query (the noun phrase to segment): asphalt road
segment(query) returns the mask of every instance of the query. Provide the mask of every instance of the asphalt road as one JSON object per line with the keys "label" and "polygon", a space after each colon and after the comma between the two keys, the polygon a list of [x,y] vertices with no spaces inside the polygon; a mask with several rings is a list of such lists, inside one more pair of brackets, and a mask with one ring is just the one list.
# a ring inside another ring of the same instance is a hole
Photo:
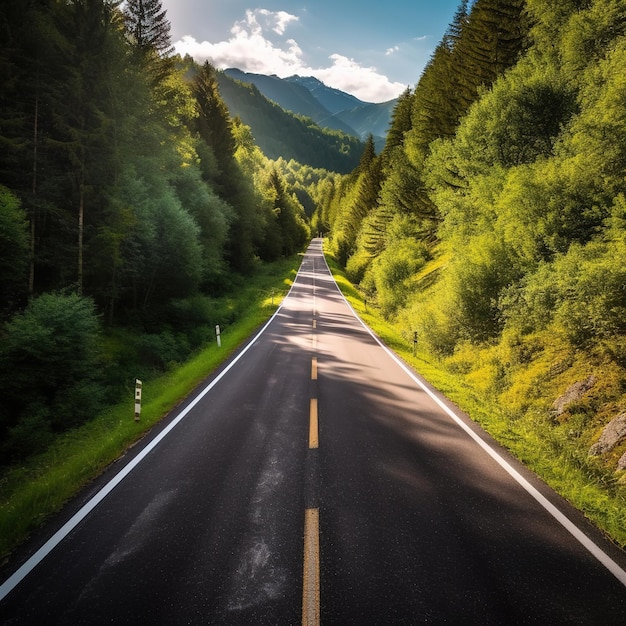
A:
{"label": "asphalt road", "polygon": [[361,324],[338,292],[322,257],[320,240],[313,240],[289,297],[267,327],[208,381],[200,391],[75,500],[17,555],[0,588],[0,619],[3,624],[317,624],[621,624],[626,621],[626,555],[608,542],[575,511],[507,454],[474,424],[386,351]]}

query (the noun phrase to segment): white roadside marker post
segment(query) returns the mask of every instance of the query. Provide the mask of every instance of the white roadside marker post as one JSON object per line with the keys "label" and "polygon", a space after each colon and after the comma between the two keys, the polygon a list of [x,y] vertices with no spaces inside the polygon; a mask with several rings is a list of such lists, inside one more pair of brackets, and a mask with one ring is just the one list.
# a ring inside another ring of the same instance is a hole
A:
{"label": "white roadside marker post", "polygon": [[134,418],[137,423],[140,418],[141,407],[142,385],[142,381],[136,378],[135,391],[135,409]]}
{"label": "white roadside marker post", "polygon": [[216,332],[217,342],[218,348],[221,348],[221,341],[220,326],[218,325],[216,325]]}

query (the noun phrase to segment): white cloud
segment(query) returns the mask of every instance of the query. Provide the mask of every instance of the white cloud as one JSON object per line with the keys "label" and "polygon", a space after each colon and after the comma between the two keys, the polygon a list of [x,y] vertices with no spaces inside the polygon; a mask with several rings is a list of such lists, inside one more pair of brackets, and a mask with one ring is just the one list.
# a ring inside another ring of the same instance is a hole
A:
{"label": "white cloud", "polygon": [[247,9],[245,20],[236,23],[231,32],[238,31],[246,26],[250,27],[255,34],[260,33],[264,30],[269,29],[279,35],[283,35],[289,23],[299,21],[298,17],[283,11],[272,12],[266,9],[259,9],[253,10]]}
{"label": "white cloud", "polygon": [[387,49],[385,53],[386,56],[390,56],[396,52],[398,52],[400,49],[401,48],[397,45]]}
{"label": "white cloud", "polygon": [[283,35],[289,23],[293,21],[299,21],[299,18],[293,15],[287,13],[283,11],[280,11],[274,14],[276,23],[273,29],[278,35]]}
{"label": "white cloud", "polygon": [[369,102],[381,102],[395,98],[406,89],[406,85],[390,81],[387,77],[379,73],[375,67],[364,67],[352,59],[338,54],[334,54],[330,57],[333,62],[331,67],[323,69],[311,69],[309,73],[328,85],[354,95],[362,100]]}
{"label": "white cloud", "polygon": [[282,38],[291,23],[300,21],[298,17],[284,11],[272,12],[265,9],[247,10],[244,19],[237,22],[232,26],[230,39],[216,43],[196,41],[192,36],[185,36],[175,44],[176,51],[182,55],[189,54],[199,62],[209,61],[220,69],[234,67],[244,71],[285,77],[295,74],[316,77],[327,85],[352,94],[366,102],[379,102],[389,100],[399,95],[407,86],[391,81],[374,67],[364,67],[354,60],[336,53],[329,57],[330,67],[312,68],[307,64],[303,51],[295,40]]}

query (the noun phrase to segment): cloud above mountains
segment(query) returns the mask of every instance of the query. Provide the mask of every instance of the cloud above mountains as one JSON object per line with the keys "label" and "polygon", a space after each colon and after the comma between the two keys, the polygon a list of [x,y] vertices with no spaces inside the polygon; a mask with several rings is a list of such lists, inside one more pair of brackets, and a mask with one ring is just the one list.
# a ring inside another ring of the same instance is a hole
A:
{"label": "cloud above mountains", "polygon": [[381,102],[396,98],[407,86],[391,81],[373,66],[365,66],[353,59],[337,53],[329,55],[327,67],[313,67],[305,61],[306,55],[296,40],[285,36],[290,27],[299,25],[300,18],[284,11],[273,12],[266,9],[249,9],[242,20],[235,22],[230,31],[231,35],[228,40],[215,43],[206,41],[200,42],[191,36],[185,36],[174,44],[176,51],[182,55],[189,54],[199,62],[209,61],[221,70],[232,66],[243,71],[285,77],[296,74],[303,76],[313,76],[330,86],[352,94],[367,102]]}

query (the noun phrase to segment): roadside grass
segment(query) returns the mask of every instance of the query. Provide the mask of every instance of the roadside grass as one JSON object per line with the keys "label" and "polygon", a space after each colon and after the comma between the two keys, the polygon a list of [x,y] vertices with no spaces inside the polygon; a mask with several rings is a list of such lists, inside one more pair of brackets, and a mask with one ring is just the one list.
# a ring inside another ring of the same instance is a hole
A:
{"label": "roadside grass", "polygon": [[348,279],[333,257],[326,252],[327,262],[343,294],[360,317],[387,346],[482,427],[493,437],[558,493],[570,502],[617,545],[626,548],[626,486],[611,473],[600,467],[587,457],[587,448],[569,440],[569,428],[555,428],[546,411],[538,410],[536,405],[525,411],[511,415],[498,400],[498,394],[491,393],[470,376],[464,376],[462,372],[454,371],[439,359],[426,351],[419,341],[414,352],[412,329],[402,328],[386,318]]}
{"label": "roadside grass", "polygon": [[203,348],[187,362],[156,378],[143,382],[140,422],[134,421],[134,394],[107,409],[83,425],[58,437],[48,450],[6,470],[0,477],[0,556],[5,562],[12,550],[27,538],[29,534],[73,496],[136,443],[158,422],[172,410],[261,326],[274,313],[289,290],[302,258],[297,256],[267,266],[250,278],[233,298],[233,309],[243,313],[221,332],[221,349],[214,343]]}

